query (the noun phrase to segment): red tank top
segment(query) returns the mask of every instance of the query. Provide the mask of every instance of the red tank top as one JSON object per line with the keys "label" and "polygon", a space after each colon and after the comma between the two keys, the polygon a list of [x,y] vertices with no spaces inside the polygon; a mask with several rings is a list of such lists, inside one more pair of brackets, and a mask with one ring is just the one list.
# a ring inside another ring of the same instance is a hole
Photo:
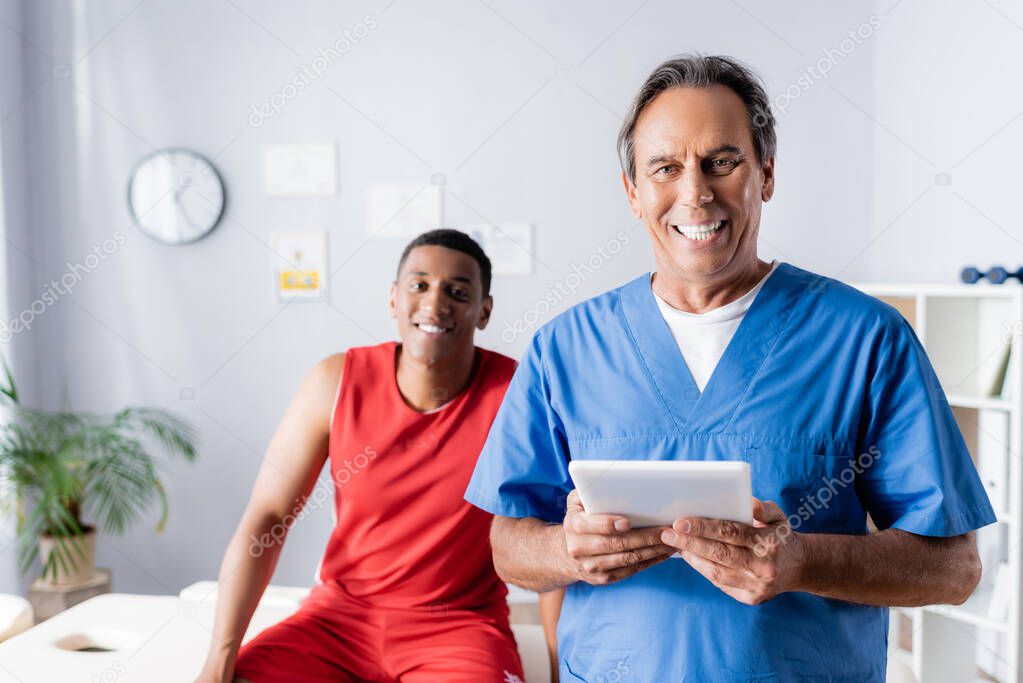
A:
{"label": "red tank top", "polygon": [[335,583],[350,595],[380,607],[443,606],[454,609],[484,607],[505,599],[507,590],[493,568],[489,532],[492,515],[464,501],[463,496],[516,364],[510,357],[478,348],[478,363],[468,387],[438,411],[419,414],[404,402],[397,385],[395,369],[396,342],[347,350],[328,443],[331,473],[335,487],[336,523],[321,564],[320,580]]}

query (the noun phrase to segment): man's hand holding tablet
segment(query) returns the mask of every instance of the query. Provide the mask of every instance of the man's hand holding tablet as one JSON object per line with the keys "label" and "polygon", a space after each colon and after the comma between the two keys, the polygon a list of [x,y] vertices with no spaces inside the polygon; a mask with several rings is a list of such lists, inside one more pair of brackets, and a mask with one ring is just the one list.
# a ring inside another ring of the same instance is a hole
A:
{"label": "man's hand holding tablet", "polygon": [[[743,603],[757,605],[785,591],[798,589],[806,548],[777,504],[752,497],[748,464],[738,462],[666,461],[572,461],[568,468],[577,488],[569,496],[565,528],[571,558],[574,540],[584,565],[598,570],[591,577],[605,580],[580,579],[595,584],[620,580],[679,552],[684,560],[726,594]],[[582,535],[569,534],[569,517],[577,528],[598,529]],[[619,551],[587,555],[591,549],[606,549],[612,544]],[[593,534],[604,534],[604,545],[592,538]]]}
{"label": "man's hand holding tablet", "polygon": [[664,544],[661,539],[662,534],[671,531],[671,527],[666,525],[633,529],[628,518],[623,515],[591,513],[585,511],[577,490],[573,490],[568,496],[566,514],[563,524],[567,553],[571,565],[567,571],[578,580],[594,585],[604,585],[621,580],[666,559],[677,552],[677,548]]}
{"label": "man's hand holding tablet", "polygon": [[727,520],[689,517],[676,520],[670,528],[661,533],[661,541],[678,550],[684,560],[721,590],[738,601],[751,605],[760,604],[783,592],[798,590],[806,560],[806,547],[800,535],[792,530],[785,514],[776,503],[753,498],[753,525]]}

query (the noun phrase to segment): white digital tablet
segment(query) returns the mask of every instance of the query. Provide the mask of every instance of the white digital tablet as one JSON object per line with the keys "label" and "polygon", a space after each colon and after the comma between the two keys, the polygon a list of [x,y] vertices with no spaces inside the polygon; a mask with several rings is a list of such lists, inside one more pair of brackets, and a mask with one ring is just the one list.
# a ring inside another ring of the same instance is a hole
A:
{"label": "white digital tablet", "polygon": [[741,461],[644,461],[622,460],[572,460],[569,464],[569,472],[586,511],[592,513],[615,514],[627,517],[634,528],[668,525],[680,517],[701,517],[730,520],[752,524],[752,496],[749,464]]}

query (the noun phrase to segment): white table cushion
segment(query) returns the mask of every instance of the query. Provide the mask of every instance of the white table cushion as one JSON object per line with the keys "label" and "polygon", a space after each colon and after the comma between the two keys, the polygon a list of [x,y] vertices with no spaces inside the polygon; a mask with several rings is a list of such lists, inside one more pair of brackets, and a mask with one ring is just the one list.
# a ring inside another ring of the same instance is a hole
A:
{"label": "white table cushion", "polygon": [[[27,683],[115,681],[119,683],[178,683],[191,681],[200,671],[212,636],[215,602],[214,583],[203,586],[191,586],[182,593],[187,597],[109,594],[90,599],[0,644],[0,683]],[[542,628],[536,625],[512,625],[525,666],[527,683],[549,683],[547,653]],[[297,607],[296,595],[286,589],[269,591],[270,599],[257,608],[243,642],[293,613]],[[99,647],[109,651],[89,652],[76,651],[83,647]]]}
{"label": "white table cushion", "polygon": [[32,627],[34,619],[33,610],[29,601],[20,596],[7,594],[0,594],[0,643]]}

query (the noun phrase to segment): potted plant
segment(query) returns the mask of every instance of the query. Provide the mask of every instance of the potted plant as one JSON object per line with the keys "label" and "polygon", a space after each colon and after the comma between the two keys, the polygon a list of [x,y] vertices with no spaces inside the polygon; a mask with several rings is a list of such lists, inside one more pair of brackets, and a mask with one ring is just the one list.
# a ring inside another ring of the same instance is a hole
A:
{"label": "potted plant", "polygon": [[42,563],[44,580],[56,584],[77,583],[92,577],[96,527],[104,533],[121,534],[155,503],[162,508],[156,531],[161,531],[167,518],[167,499],[157,471],[157,461],[141,440],[147,434],[155,438],[167,452],[193,462],[196,452],[194,429],[180,418],[155,408],[131,407],[109,416],[78,412],[47,412],[24,407],[19,401],[17,387],[5,361],[0,389],[0,417],[6,413],[7,421],[0,425],[0,504],[4,511],[17,510],[17,539],[20,570],[26,574],[37,557]]}

